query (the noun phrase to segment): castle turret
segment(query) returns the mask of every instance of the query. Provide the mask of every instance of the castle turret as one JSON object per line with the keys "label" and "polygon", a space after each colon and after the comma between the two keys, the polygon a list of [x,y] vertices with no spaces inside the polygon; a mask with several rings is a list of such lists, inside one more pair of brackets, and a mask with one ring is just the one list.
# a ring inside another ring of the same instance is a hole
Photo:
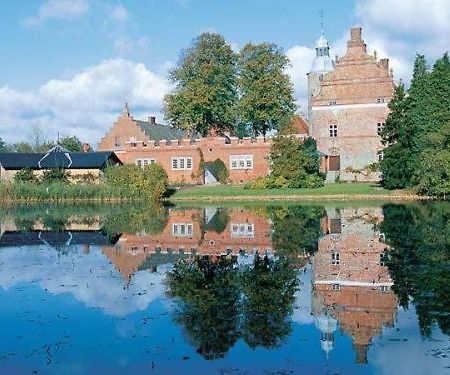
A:
{"label": "castle turret", "polygon": [[334,63],[330,56],[330,49],[329,44],[324,34],[323,27],[321,33],[321,34],[315,45],[316,55],[312,64],[311,71],[307,74],[308,78],[308,120],[311,115],[311,99],[319,94],[320,90],[320,83],[324,74],[334,71]]}

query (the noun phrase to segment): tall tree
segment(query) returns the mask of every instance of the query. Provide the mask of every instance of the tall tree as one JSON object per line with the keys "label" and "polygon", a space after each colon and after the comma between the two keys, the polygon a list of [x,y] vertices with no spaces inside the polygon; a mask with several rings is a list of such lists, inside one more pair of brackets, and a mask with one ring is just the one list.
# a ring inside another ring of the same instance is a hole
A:
{"label": "tall tree", "polygon": [[59,140],[59,144],[63,147],[69,151],[74,152],[79,152],[83,151],[83,145],[81,141],[75,136],[65,136]]}
{"label": "tall tree", "polygon": [[394,97],[388,105],[391,111],[386,121],[386,124],[381,135],[383,143],[387,146],[384,150],[384,156],[380,166],[383,174],[383,184],[386,188],[393,189],[401,189],[408,185],[414,171],[412,163],[413,157],[412,147],[415,141],[415,134],[411,131],[407,117],[407,111],[406,94],[404,86],[401,82],[395,89]]}
{"label": "tall tree", "polygon": [[175,86],[174,91],[165,97],[165,118],[173,125],[191,132],[198,132],[205,137],[212,130],[219,132],[233,129],[235,122],[235,107],[237,99],[236,80],[236,56],[229,45],[221,35],[213,33],[203,33],[193,41],[192,46],[183,51],[180,62],[176,68],[171,71],[170,78]]}
{"label": "tall tree", "polygon": [[265,136],[268,131],[273,130],[278,130],[281,124],[292,117],[296,108],[293,93],[293,85],[285,71],[289,64],[289,60],[279,47],[274,44],[265,43],[257,44],[248,43],[242,49],[239,56],[239,77],[238,81],[241,97],[240,96],[239,111],[243,122],[251,125],[255,136],[261,134]]}

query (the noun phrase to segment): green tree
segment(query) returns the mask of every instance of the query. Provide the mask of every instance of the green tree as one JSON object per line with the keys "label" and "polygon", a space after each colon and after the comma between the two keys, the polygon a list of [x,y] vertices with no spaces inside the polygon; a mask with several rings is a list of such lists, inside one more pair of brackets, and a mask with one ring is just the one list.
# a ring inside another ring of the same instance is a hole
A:
{"label": "green tree", "polygon": [[412,132],[408,123],[407,116],[406,92],[403,84],[401,82],[395,89],[394,97],[389,104],[390,113],[386,121],[386,124],[381,135],[383,143],[387,146],[383,151],[384,155],[380,165],[383,176],[382,185],[389,189],[400,189],[408,186],[414,170],[413,165],[413,152],[412,148],[415,141],[415,132]]}
{"label": "green tree", "polygon": [[286,259],[270,259],[266,256],[262,258],[256,255],[253,265],[244,269],[242,276],[242,289],[244,293],[242,333],[244,339],[249,346],[253,348],[260,346],[267,348],[277,348],[291,332],[291,322],[288,318],[292,312],[293,308],[294,297],[298,284],[296,272]]}
{"label": "green tree", "polygon": [[81,141],[75,136],[65,136],[58,141],[59,145],[71,152],[82,152],[83,150],[83,145]]}
{"label": "green tree", "polygon": [[236,57],[230,46],[221,35],[213,33],[203,33],[195,39],[190,47],[183,51],[180,62],[176,68],[171,71],[170,78],[175,86],[174,91],[165,97],[164,104],[165,117],[172,125],[186,130],[190,132],[197,132],[205,136],[212,130],[220,132],[233,129],[235,122],[235,108],[237,99],[236,80]]}
{"label": "green tree", "polygon": [[304,187],[317,187],[323,185],[323,177],[319,173],[319,166],[320,160],[315,141],[311,139],[303,140],[290,136],[279,136],[274,139],[271,150],[270,155],[272,166],[271,178],[276,179],[281,177],[288,181],[288,186],[293,188]]}
{"label": "green tree", "polygon": [[216,262],[205,256],[196,258],[193,262],[181,262],[175,265],[172,271],[167,274],[168,295],[173,298],[177,298],[180,302],[179,309],[175,314],[175,319],[185,330],[191,344],[197,348],[197,352],[207,359],[222,358],[239,338],[239,305],[240,297],[239,274],[235,258],[220,257]]}
{"label": "green tree", "polygon": [[296,108],[293,95],[293,85],[285,71],[289,64],[289,60],[279,47],[274,44],[267,43],[257,44],[248,43],[242,49],[239,55],[239,74],[238,83],[240,92],[239,111],[241,114],[241,121],[251,126],[255,136],[261,134],[265,136],[268,131],[273,130],[278,130],[283,122],[292,117]]}
{"label": "green tree", "polygon": [[407,205],[389,204],[383,207],[384,220],[380,228],[385,233],[387,245],[389,245],[385,259],[394,283],[393,289],[398,296],[400,304],[406,309],[411,304],[415,306],[422,334],[426,336],[430,335],[434,324],[438,324],[445,334],[450,335],[450,206],[444,202],[435,202],[431,203],[420,203]]}
{"label": "green tree", "polygon": [[1,137],[0,139],[0,152],[10,152],[9,147],[6,143]]}

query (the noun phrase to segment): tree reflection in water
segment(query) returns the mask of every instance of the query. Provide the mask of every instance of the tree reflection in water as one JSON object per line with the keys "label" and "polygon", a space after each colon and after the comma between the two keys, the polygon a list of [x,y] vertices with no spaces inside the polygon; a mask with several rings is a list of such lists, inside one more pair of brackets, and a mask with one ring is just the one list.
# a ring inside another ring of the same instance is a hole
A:
{"label": "tree reflection in water", "polygon": [[175,265],[173,270],[167,276],[168,296],[179,299],[180,305],[175,314],[175,319],[184,329],[191,344],[197,347],[197,351],[206,359],[222,358],[239,338],[243,338],[250,347],[262,346],[268,348],[277,346],[291,331],[291,324],[289,317],[292,311],[297,282],[296,273],[286,260],[266,257],[262,258],[256,255],[252,264],[239,266],[236,257],[222,257],[214,258],[206,256],[193,258],[194,260],[181,262]]}
{"label": "tree reflection in water", "polygon": [[422,334],[426,336],[430,335],[433,324],[437,323],[444,333],[450,334],[450,205],[444,202],[436,202],[432,203],[408,205],[384,205],[384,213],[385,219],[381,227],[385,235],[389,247],[386,253],[386,262],[394,282],[393,288],[397,295],[402,306],[407,308],[411,302],[416,309]]}

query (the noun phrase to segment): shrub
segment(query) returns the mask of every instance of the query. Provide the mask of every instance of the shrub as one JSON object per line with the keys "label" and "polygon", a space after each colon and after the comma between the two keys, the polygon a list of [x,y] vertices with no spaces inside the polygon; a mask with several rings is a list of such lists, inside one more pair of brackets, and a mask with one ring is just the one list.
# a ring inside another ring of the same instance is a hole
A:
{"label": "shrub", "polygon": [[14,182],[17,183],[35,183],[37,182],[37,178],[34,174],[33,170],[29,168],[25,168],[20,170],[15,174],[14,178]]}
{"label": "shrub", "polygon": [[158,164],[151,164],[143,170],[135,165],[131,165],[115,166],[107,168],[105,172],[105,179],[107,184],[113,187],[126,189],[131,196],[140,196],[145,198],[158,200],[162,198],[167,190],[168,182],[167,174],[163,168],[163,167]]}
{"label": "shrub", "polygon": [[217,159],[213,162],[208,164],[208,166],[212,174],[217,177],[218,181],[222,184],[224,184],[228,182],[229,176],[229,172],[224,162],[220,159]]}
{"label": "shrub", "polygon": [[67,183],[69,182],[70,174],[69,172],[61,168],[53,168],[43,172],[42,178],[41,182],[47,184],[56,183]]}
{"label": "shrub", "polygon": [[[270,156],[272,163],[272,169],[271,176],[274,182],[278,181],[273,187],[290,187],[294,188],[307,187],[311,185],[317,185],[319,178],[323,180],[323,176],[319,172],[320,158],[317,149],[315,141],[311,139],[302,140],[291,136],[277,136],[274,140],[271,150]],[[310,179],[309,176],[316,176]]]}

